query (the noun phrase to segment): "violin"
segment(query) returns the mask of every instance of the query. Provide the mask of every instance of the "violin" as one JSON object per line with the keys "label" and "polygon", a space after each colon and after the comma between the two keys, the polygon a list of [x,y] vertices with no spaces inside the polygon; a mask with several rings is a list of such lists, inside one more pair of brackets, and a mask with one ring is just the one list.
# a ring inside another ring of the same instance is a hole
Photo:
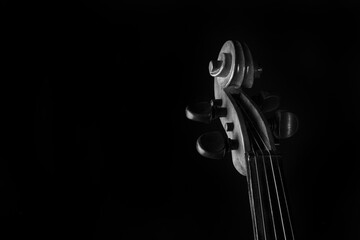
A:
{"label": "violin", "polygon": [[203,134],[196,140],[196,149],[204,157],[215,159],[221,159],[230,154],[235,168],[239,173],[247,178],[249,198],[254,236],[254,240],[294,240],[294,235],[290,217],[289,207],[285,192],[285,186],[281,164],[281,155],[279,149],[281,140],[289,138],[295,134],[299,125],[297,116],[290,112],[279,109],[280,97],[261,90],[257,95],[250,96],[247,92],[254,84],[254,80],[259,78],[262,70],[253,59],[252,55],[246,43],[235,41],[227,41],[223,45],[216,60],[209,62],[209,73],[214,79],[214,99],[209,102],[201,102],[187,106],[185,112],[188,119],[205,123],[209,123],[220,120],[224,131],[216,131]]}

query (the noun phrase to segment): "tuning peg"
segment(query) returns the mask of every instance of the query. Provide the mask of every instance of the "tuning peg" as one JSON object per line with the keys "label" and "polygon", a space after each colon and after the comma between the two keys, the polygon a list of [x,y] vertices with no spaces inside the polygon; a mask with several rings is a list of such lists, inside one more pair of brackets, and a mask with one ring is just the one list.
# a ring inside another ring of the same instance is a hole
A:
{"label": "tuning peg", "polygon": [[199,137],[196,144],[196,148],[200,155],[201,155],[208,158],[217,159],[222,159],[229,150],[233,150],[238,148],[240,146],[239,145],[237,140],[227,139],[219,132],[218,131],[214,131],[214,132],[205,133]]}
{"label": "tuning peg", "polygon": [[275,112],[275,117],[271,120],[270,121],[270,125],[274,135],[276,139],[285,139],[290,137],[294,135],[298,129],[298,125],[299,125],[298,119],[295,114],[283,110],[279,110]]}
{"label": "tuning peg", "polygon": [[209,123],[211,118],[211,107],[210,103],[206,102],[201,102],[187,106],[185,111],[186,113],[186,117],[191,120],[200,122]]}
{"label": "tuning peg", "polygon": [[258,105],[264,114],[269,112],[274,111],[280,106],[280,97],[276,95],[274,95],[264,91],[261,91],[259,95],[254,97],[253,99]]}
{"label": "tuning peg", "polygon": [[279,108],[280,104],[280,98],[278,95],[274,95],[267,92],[262,91],[260,94],[262,98],[262,102],[261,109],[264,113],[274,111]]}
{"label": "tuning peg", "polygon": [[201,102],[187,106],[185,112],[188,119],[192,120],[206,123],[210,123],[211,121],[220,117],[224,117],[228,114],[226,108],[221,107],[222,102],[221,99],[216,99],[209,102]]}

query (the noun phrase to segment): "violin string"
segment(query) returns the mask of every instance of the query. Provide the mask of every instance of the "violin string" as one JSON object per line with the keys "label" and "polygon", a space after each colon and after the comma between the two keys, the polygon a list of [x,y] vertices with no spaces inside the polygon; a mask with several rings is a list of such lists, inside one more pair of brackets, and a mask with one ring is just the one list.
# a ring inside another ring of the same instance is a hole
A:
{"label": "violin string", "polygon": [[[249,194],[251,209],[252,217],[253,221],[253,225],[254,237],[255,240],[259,240],[258,233],[258,226],[256,217],[255,206],[254,191],[253,187],[252,172],[250,164],[250,157],[248,157],[247,160],[247,171],[249,187]],[[251,146],[252,148],[254,147],[252,146]],[[266,236],[265,237],[266,239]]]}
{"label": "violin string", "polygon": [[[267,194],[270,202],[270,213],[274,230],[275,239],[277,239],[275,222],[274,218],[274,214],[272,206],[272,202],[270,193],[270,189],[268,180],[266,167],[265,162],[264,154],[262,154],[262,162],[264,167],[265,177],[266,186],[267,190]],[[262,211],[263,218],[264,230],[265,231],[264,217],[264,213],[262,200],[261,193],[259,175],[257,159],[256,154],[255,157],[254,161],[255,165],[255,170],[257,175],[257,179],[259,187],[260,202]],[[242,111],[245,112],[247,118],[248,118],[252,125],[252,127],[256,132],[256,129],[249,116],[246,112],[247,111]],[[258,142],[255,137],[254,139],[255,143],[257,146],[260,152],[262,153],[260,144]],[[260,139],[261,141],[261,137],[259,133],[257,131],[258,136]],[[252,147],[252,151],[255,153],[253,146],[250,147]],[[249,129],[252,131],[253,131],[251,128]],[[266,236],[266,231],[265,234]]]}
{"label": "violin string", "polygon": [[282,188],[284,193],[284,198],[286,209],[287,214],[290,225],[290,229],[292,237],[292,239],[296,239],[294,237],[293,230],[291,222],[290,214],[287,201],[285,194],[285,190],[284,185],[282,178],[282,174],[280,170],[279,161],[276,161],[277,166],[278,164],[278,169],[281,185]]}
{"label": "violin string", "polygon": [[271,155],[272,154],[269,154],[271,170],[272,170],[273,175],[276,194],[278,201],[280,216],[283,230],[285,239],[287,239],[285,231],[285,229],[283,217],[282,210],[280,202],[280,199],[278,191],[277,183],[275,175],[275,173],[273,165],[273,161]]}
{"label": "violin string", "polygon": [[[254,124],[251,120],[247,112],[243,110],[243,111],[248,119],[250,120],[249,122],[250,122],[255,132],[256,133],[263,144],[265,148],[265,151],[268,153],[270,160],[271,167],[273,175],[274,182],[276,193],[277,200],[279,207],[281,221],[283,229],[284,236],[286,240],[286,237],[284,224],[283,217],[281,207],[280,200],[278,192],[276,180],[273,166],[272,162],[271,153],[267,145],[264,141],[261,135],[258,131]],[[259,151],[262,153],[261,149],[258,142],[255,139],[256,144],[259,148]],[[269,193],[269,199],[270,197],[270,191]],[[273,225],[275,226],[275,224],[273,221]],[[266,171],[266,168],[263,170]],[[241,106],[240,104],[241,108],[244,108]],[[264,159],[264,156],[263,157]]]}
{"label": "violin string", "polygon": [[[265,240],[267,239],[267,234],[266,230],[264,209],[263,205],[261,192],[260,181],[259,173],[256,161],[256,155],[254,159],[255,166],[255,170],[257,182],[258,190],[259,195],[260,207],[262,222],[262,227],[264,232],[264,236]],[[252,147],[252,151],[254,152],[253,145]]]}
{"label": "violin string", "polygon": [[262,158],[262,162],[264,169],[266,183],[267,185],[268,195],[270,203],[270,208],[272,220],[273,224],[275,240],[277,240],[277,235],[275,223],[273,207],[272,203],[272,199],[271,197],[269,183],[267,175],[267,171],[265,162],[265,158],[263,154]]}
{"label": "violin string", "polygon": [[[274,168],[272,162],[273,162],[270,151],[268,147],[264,141],[261,135],[258,131],[254,125],[255,124],[251,121],[250,121],[253,127],[255,132],[258,136],[263,144],[265,148],[265,150],[268,154],[269,156],[270,164],[272,172],[275,188],[276,196],[278,204],[282,226],[285,239],[286,239],[285,229],[284,224],[283,216],[281,207],[279,195],[277,187],[277,182],[275,176]],[[254,137],[257,147],[258,145],[260,152],[262,152],[258,143]],[[250,118],[247,112],[245,110],[245,114],[246,114],[248,118]],[[266,175],[266,167],[264,170]],[[274,228],[275,226],[275,222],[273,222]],[[270,197],[270,191],[269,193],[269,199]],[[263,160],[265,159],[263,155]]]}
{"label": "violin string", "polygon": [[[272,205],[272,201],[270,191],[269,183],[267,175],[266,165],[265,164],[265,159],[263,155],[262,158],[262,162],[261,160],[264,169],[263,169],[265,174],[265,178],[267,193],[269,200],[270,204],[270,213],[272,221],[272,223],[274,231],[275,240],[277,240],[276,228],[275,224],[274,213]],[[260,145],[256,139],[254,137],[254,140],[259,149],[260,149]],[[255,164],[257,167],[257,158],[255,158]]]}
{"label": "violin string", "polygon": [[[290,227],[290,231],[292,236],[292,239],[296,239],[294,237],[293,230],[291,222],[291,220],[288,205],[286,196],[285,195],[285,190],[283,181],[282,176],[281,170],[280,169],[280,165],[278,159],[276,159],[276,163],[280,180],[282,190],[283,194],[283,198],[285,203],[286,212],[288,219]],[[280,128],[278,128],[278,136],[280,136]],[[284,234],[285,236],[286,239],[286,234]],[[283,227],[284,229],[284,226]]]}

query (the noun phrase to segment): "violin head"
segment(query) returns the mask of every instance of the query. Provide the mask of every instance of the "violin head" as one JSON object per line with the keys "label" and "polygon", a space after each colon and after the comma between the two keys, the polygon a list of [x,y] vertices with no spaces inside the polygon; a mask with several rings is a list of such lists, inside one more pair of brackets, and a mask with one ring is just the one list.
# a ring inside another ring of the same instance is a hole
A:
{"label": "violin head", "polygon": [[[209,123],[216,119],[219,119],[225,131],[226,137],[221,134],[213,132],[201,135],[197,142],[197,150],[202,156],[216,159],[224,157],[226,152],[231,152],[233,164],[240,174],[245,175],[247,174],[246,160],[249,154],[253,154],[254,152],[269,153],[277,152],[276,145],[274,139],[284,139],[294,135],[298,127],[298,121],[295,114],[281,110],[275,111],[279,108],[280,102],[279,96],[262,91],[255,98],[250,98],[246,92],[248,88],[252,88],[254,84],[255,79],[259,77],[262,69],[257,66],[247,45],[236,41],[226,41],[222,47],[216,60],[209,62],[209,73],[214,79],[214,99],[209,103],[200,103],[193,106],[191,105],[186,108],[186,116],[192,120]],[[268,115],[273,112],[274,117],[267,119],[264,115]]]}

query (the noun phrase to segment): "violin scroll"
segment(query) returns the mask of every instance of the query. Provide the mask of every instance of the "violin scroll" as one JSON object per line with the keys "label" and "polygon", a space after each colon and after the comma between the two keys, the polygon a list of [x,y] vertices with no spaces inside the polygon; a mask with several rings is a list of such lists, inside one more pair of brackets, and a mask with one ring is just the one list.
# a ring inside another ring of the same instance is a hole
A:
{"label": "violin scroll", "polygon": [[236,88],[240,88],[242,85],[246,88],[252,88],[255,78],[259,78],[262,70],[253,60],[252,55],[248,47],[245,43],[240,44],[239,42],[235,41],[227,41],[222,47],[216,61],[210,61],[209,66],[209,72],[212,77],[216,78],[219,84],[223,88],[231,87]]}

